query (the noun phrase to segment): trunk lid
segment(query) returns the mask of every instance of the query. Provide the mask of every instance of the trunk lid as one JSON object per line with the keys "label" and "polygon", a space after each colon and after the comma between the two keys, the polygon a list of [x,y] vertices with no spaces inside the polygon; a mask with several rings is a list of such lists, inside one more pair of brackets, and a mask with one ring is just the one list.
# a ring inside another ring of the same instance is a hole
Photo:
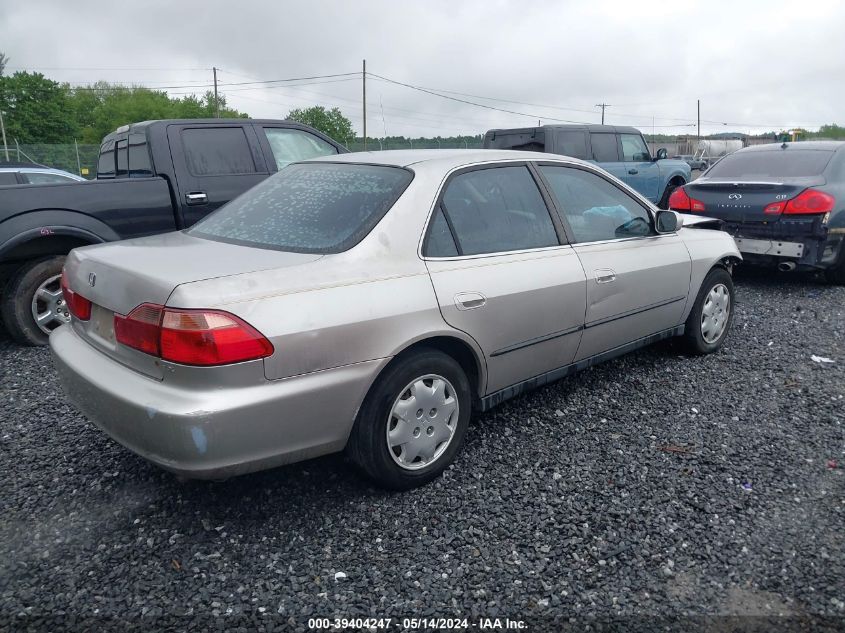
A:
{"label": "trunk lid", "polygon": [[298,265],[319,259],[321,255],[285,252],[237,245],[200,238],[178,232],[75,249],[68,257],[65,268],[70,288],[92,302],[91,318],[84,322],[74,319],[73,326],[80,335],[109,356],[149,376],[161,379],[163,374],[159,359],[119,344],[115,341],[113,323],[115,313],[125,315],[142,303],[166,304],[174,289],[181,284],[257,271]]}
{"label": "trunk lid", "polygon": [[793,198],[807,188],[825,184],[825,180],[820,176],[810,177],[747,181],[717,178],[701,178],[686,185],[685,189],[690,198],[701,201],[705,206],[704,214],[727,222],[744,223],[771,224],[780,221],[780,214],[765,214],[764,209],[769,205],[776,202],[784,202]]}

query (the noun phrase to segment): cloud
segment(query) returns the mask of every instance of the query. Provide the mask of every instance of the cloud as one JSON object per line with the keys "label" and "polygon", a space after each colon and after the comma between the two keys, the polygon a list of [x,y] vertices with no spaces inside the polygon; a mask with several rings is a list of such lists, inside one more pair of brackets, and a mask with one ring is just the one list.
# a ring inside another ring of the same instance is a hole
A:
{"label": "cloud", "polygon": [[443,99],[371,78],[368,82],[368,123],[370,134],[443,135],[481,132],[491,127],[522,126],[558,120],[599,122],[597,103],[608,102],[607,122],[671,132],[694,132],[697,99],[701,99],[702,131],[761,131],[800,125],[811,127],[840,119],[845,87],[837,79],[845,68],[845,40],[839,31],[845,22],[845,6],[840,2],[808,0],[796,8],[795,2],[743,2],[673,3],[643,0],[637,2],[481,1],[312,0],[307,2],[178,2],[154,0],[141,4],[49,1],[5,4],[0,10],[0,41],[12,67],[39,69],[54,79],[85,84],[101,79],[159,85],[192,85],[200,93],[211,80],[211,66],[220,68],[221,89],[231,105],[260,117],[283,117],[290,109],[316,104],[339,106],[361,131],[361,78],[318,84],[245,90],[231,83],[360,71],[364,57],[370,72],[411,84],[450,92],[453,97],[524,113],[523,117]]}

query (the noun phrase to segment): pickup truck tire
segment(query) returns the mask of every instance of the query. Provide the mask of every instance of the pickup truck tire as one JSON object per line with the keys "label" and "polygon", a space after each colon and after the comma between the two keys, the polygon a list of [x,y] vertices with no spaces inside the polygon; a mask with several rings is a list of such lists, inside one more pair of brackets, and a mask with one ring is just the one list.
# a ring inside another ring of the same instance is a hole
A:
{"label": "pickup truck tire", "polygon": [[712,269],[704,279],[685,325],[684,341],[688,352],[694,355],[703,355],[713,353],[719,349],[729,334],[735,310],[735,291],[731,274],[723,268],[717,267]]}
{"label": "pickup truck tire", "polygon": [[[61,296],[60,279],[65,256],[52,256],[25,263],[13,273],[7,283],[0,301],[0,311],[7,331],[13,339],[22,344],[34,346],[47,345],[50,331],[69,320],[67,307]],[[36,320],[36,314],[41,314],[43,319],[41,326]]]}

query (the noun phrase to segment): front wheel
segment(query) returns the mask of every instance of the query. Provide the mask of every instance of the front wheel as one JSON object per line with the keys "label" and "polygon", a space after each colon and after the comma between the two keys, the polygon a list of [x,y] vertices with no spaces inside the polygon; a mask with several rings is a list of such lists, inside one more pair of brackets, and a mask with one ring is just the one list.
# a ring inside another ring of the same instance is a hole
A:
{"label": "front wheel", "polygon": [[55,256],[26,263],[14,273],[7,283],[0,304],[0,309],[8,333],[18,342],[27,345],[46,345],[51,332],[61,325],[70,321],[70,314],[62,295],[61,286],[61,276],[65,256]]}
{"label": "front wheel", "polygon": [[690,314],[686,322],[684,335],[687,348],[691,353],[701,355],[715,352],[721,347],[728,334],[733,319],[735,291],[731,275],[724,268],[715,268],[708,273],[702,284]]}
{"label": "front wheel", "polygon": [[658,207],[665,210],[669,208],[669,199],[674,191],[680,186],[684,183],[680,185],[676,183],[668,183],[662,197],[658,203]]}
{"label": "front wheel", "polygon": [[347,451],[352,461],[380,486],[396,490],[405,490],[425,484],[439,476],[452,462],[461,445],[471,414],[470,386],[465,373],[453,358],[439,351],[425,349],[397,361],[381,375],[365,399],[349,440]]}

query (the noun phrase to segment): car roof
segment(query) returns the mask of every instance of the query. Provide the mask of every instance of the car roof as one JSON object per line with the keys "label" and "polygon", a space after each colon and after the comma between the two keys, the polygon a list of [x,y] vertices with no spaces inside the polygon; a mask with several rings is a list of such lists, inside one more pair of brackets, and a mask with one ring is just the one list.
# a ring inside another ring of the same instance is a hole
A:
{"label": "car roof", "polygon": [[0,171],[5,172],[25,172],[48,173],[67,175],[74,177],[78,177],[78,176],[64,170],[31,164],[6,164],[0,164]]}
{"label": "car roof", "polygon": [[519,128],[497,128],[488,130],[485,134],[494,136],[498,134],[502,135],[520,133],[530,133],[534,131],[541,130],[588,131],[592,133],[624,133],[641,134],[641,131],[635,127],[584,123],[585,124],[557,124]]}
{"label": "car roof", "polygon": [[487,162],[506,160],[537,161],[556,161],[577,164],[590,164],[574,158],[554,154],[516,150],[474,149],[410,149],[406,150],[394,150],[359,152],[337,155],[332,155],[311,159],[306,162],[338,162],[406,167],[423,164],[448,169],[465,165]]}
{"label": "car roof", "polygon": [[754,145],[738,150],[740,152],[780,151],[787,151],[791,149],[799,150],[811,150],[836,151],[845,147],[845,141],[799,141],[797,142],[788,141],[780,143],[775,142],[758,145]]}

